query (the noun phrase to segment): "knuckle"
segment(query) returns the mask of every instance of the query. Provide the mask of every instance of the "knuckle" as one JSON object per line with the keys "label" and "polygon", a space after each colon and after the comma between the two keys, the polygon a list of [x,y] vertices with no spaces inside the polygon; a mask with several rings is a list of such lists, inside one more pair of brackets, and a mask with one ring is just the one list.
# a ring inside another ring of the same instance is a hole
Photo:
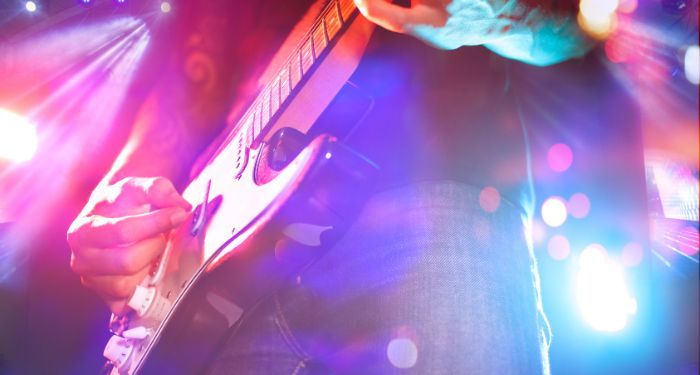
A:
{"label": "knuckle", "polygon": [[149,182],[146,189],[146,193],[150,196],[155,195],[160,195],[165,196],[175,191],[175,189],[171,182],[167,178],[163,177],[153,177]]}

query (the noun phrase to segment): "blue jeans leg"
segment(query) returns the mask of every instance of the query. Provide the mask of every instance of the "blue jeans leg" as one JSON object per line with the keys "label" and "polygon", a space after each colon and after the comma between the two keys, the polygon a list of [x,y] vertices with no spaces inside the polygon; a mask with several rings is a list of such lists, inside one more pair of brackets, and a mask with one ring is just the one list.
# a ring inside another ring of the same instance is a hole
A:
{"label": "blue jeans leg", "polygon": [[214,373],[285,374],[343,373],[490,374],[545,374],[549,372],[547,354],[549,331],[541,307],[536,266],[525,237],[523,215],[517,207],[503,200],[495,212],[485,212],[479,207],[479,188],[453,182],[442,181],[417,183],[376,194],[367,204],[357,221],[339,243],[320,260],[300,274],[297,279],[259,307],[230,339],[212,369]]}

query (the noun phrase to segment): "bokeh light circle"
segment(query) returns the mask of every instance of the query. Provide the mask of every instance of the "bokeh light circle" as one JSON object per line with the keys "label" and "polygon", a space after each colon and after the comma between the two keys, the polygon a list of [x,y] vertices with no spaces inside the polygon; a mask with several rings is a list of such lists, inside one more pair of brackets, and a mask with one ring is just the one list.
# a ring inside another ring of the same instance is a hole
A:
{"label": "bokeh light circle", "polygon": [[590,210],[590,201],[586,195],[582,193],[576,193],[571,196],[567,203],[568,212],[573,218],[581,219],[587,216]]}
{"label": "bokeh light circle", "polygon": [[547,250],[549,255],[554,259],[560,261],[565,259],[569,256],[570,252],[570,244],[568,240],[565,236],[561,235],[555,235],[548,241]]}
{"label": "bokeh light circle", "polygon": [[567,210],[566,203],[563,198],[554,196],[549,198],[545,200],[541,207],[541,215],[543,220],[548,226],[553,227],[558,227],[562,225],[566,220],[568,215]]}
{"label": "bokeh light circle", "polygon": [[688,81],[696,85],[700,84],[700,47],[697,45],[692,45],[687,48],[685,52],[684,59],[684,69],[685,75]]}
{"label": "bokeh light circle", "polygon": [[558,143],[550,147],[547,154],[547,161],[549,166],[553,171],[558,172],[563,172],[569,169],[572,164],[573,160],[573,153],[571,149],[568,145],[562,143]]}
{"label": "bokeh light circle", "polygon": [[29,12],[34,12],[38,9],[37,4],[33,1],[27,1],[25,4],[25,9]]}
{"label": "bokeh light circle", "polygon": [[387,347],[387,357],[390,363],[395,367],[401,369],[407,369],[412,367],[416,364],[418,355],[418,350],[414,342],[407,338],[398,338],[390,341]]}
{"label": "bokeh light circle", "polygon": [[482,189],[479,195],[479,204],[482,209],[487,212],[494,212],[499,208],[501,198],[498,190],[492,187],[486,187]]}

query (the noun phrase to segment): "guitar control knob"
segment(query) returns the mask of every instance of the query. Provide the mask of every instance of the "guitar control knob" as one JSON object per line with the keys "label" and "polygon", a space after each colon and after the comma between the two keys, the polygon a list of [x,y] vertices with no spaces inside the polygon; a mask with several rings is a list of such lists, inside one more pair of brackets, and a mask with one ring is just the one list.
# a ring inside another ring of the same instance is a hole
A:
{"label": "guitar control knob", "polygon": [[134,348],[128,339],[115,335],[113,335],[109,340],[103,352],[104,357],[108,359],[114,366],[120,374],[126,374],[130,365],[131,355],[134,349]]}
{"label": "guitar control knob", "polygon": [[139,317],[141,317],[146,314],[146,313],[153,303],[157,292],[155,287],[146,287],[138,285],[135,290],[132,296],[126,304],[133,309]]}

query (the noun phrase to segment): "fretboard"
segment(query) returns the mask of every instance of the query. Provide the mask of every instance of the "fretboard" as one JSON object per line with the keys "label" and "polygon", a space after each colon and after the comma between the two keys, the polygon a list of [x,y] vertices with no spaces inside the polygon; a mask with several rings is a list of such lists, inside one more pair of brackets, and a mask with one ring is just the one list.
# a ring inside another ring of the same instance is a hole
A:
{"label": "fretboard", "polygon": [[349,22],[356,12],[353,0],[330,0],[316,19],[308,33],[304,36],[277,73],[273,75],[273,79],[266,84],[237,123],[230,137],[234,134],[245,133],[245,141],[247,148],[258,142],[281,108],[310,73],[332,43],[339,37],[339,33],[345,24]]}

